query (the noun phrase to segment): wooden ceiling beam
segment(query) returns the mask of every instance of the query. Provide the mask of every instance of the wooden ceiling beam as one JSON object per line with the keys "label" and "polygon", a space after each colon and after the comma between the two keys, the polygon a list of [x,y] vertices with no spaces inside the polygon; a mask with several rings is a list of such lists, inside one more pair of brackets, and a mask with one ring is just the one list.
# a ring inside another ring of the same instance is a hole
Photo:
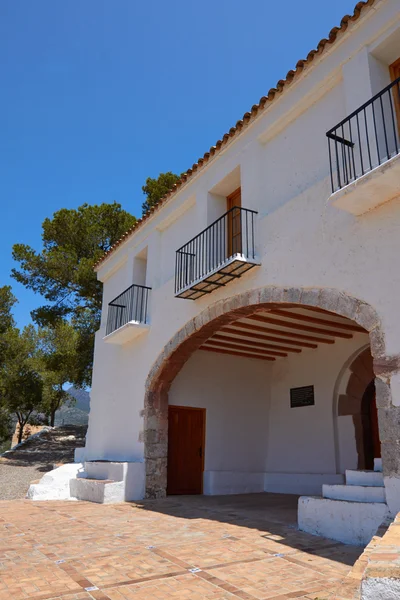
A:
{"label": "wooden ceiling beam", "polygon": [[283,305],[278,306],[274,306],[273,308],[280,309],[292,308],[296,308],[304,310],[311,312],[316,312],[327,315],[328,316],[334,316],[338,317],[345,318],[340,315],[322,308],[315,306],[298,305],[296,306],[294,305],[290,306],[281,304]]}
{"label": "wooden ceiling beam", "polygon": [[314,333],[326,336],[337,337],[341,338],[350,339],[353,337],[352,334],[337,331],[333,331],[304,325],[296,323],[289,323],[280,319],[276,319],[272,317],[256,314],[254,314],[246,318],[260,322],[272,324],[277,326],[284,327],[291,329],[297,329],[303,331]]}
{"label": "wooden ceiling beam", "polygon": [[[292,348],[284,346],[261,343],[253,340],[249,340],[235,337],[228,335],[224,335],[216,334],[211,337],[209,341],[213,340],[240,343],[240,344],[254,346],[263,349],[277,350],[279,351],[300,353],[301,349],[296,348]],[[243,335],[243,332],[238,332],[242,335]]]}
{"label": "wooden ceiling beam", "polygon": [[[305,345],[309,342],[323,343],[328,344],[334,344],[336,340],[329,338],[322,338],[299,333],[295,332],[288,332],[255,325],[236,321],[232,325],[240,328],[247,329],[265,333],[273,333],[271,334],[292,338],[297,338],[301,340],[304,345],[303,339],[307,342]],[[291,339],[289,343],[295,343]],[[310,344],[309,348],[310,347],[317,347]],[[245,317],[249,319],[252,317]]]}
{"label": "wooden ceiling beam", "polygon": [[225,348],[233,350],[240,350],[257,353],[264,355],[271,355],[281,357],[287,357],[287,353],[277,351],[269,350],[260,350],[256,348],[250,349],[239,343],[232,343],[215,341],[211,338],[211,339],[207,340],[206,344],[222,348]]}
{"label": "wooden ceiling beam", "polygon": [[330,327],[334,328],[343,329],[347,331],[351,331],[365,333],[365,329],[357,325],[353,324],[341,323],[318,318],[307,315],[301,314],[279,309],[273,309],[268,312],[276,315],[302,321],[313,323]]}
{"label": "wooden ceiling beam", "polygon": [[214,348],[205,346],[202,346],[198,349],[205,351],[218,353],[241,357],[257,359],[267,361],[276,361],[273,357],[254,354],[247,352],[237,352],[218,348]]}
{"label": "wooden ceiling beam", "polygon": [[[243,323],[236,322],[229,326],[222,327],[220,331],[230,333],[237,335],[252,337],[256,339],[269,341],[274,342],[281,344],[282,343],[303,347],[315,349],[318,347],[316,343],[309,343],[304,341],[288,339],[283,339],[279,337],[261,334],[259,333],[254,333],[254,331],[264,331],[265,328],[253,325],[250,325]],[[250,331],[242,331],[242,329],[246,330],[246,327]],[[279,335],[279,332],[276,333]]]}

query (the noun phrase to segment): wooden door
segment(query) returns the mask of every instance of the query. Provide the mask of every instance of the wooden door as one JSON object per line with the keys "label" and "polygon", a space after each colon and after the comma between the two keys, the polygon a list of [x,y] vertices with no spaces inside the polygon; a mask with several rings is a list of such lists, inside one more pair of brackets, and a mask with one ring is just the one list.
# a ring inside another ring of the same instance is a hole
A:
{"label": "wooden door", "polygon": [[374,393],[371,399],[370,406],[370,414],[371,430],[373,450],[374,454],[374,458],[381,458],[381,446],[379,432],[378,418],[378,414],[376,402],[376,395],[374,389]]}
{"label": "wooden door", "polygon": [[171,495],[186,494],[201,494],[203,487],[204,453],[205,439],[205,409],[187,407],[169,406],[168,437],[168,460],[167,493]]}
{"label": "wooden door", "polygon": [[239,188],[227,197],[227,211],[233,209],[228,215],[227,227],[228,245],[227,243],[228,258],[236,253],[242,254],[242,233],[241,214],[241,210],[235,210],[235,208],[241,209],[241,188]]}
{"label": "wooden door", "polygon": [[[392,90],[395,107],[399,135],[400,133],[400,84],[393,86]],[[391,81],[394,81],[400,77],[400,58],[399,58],[389,66]]]}

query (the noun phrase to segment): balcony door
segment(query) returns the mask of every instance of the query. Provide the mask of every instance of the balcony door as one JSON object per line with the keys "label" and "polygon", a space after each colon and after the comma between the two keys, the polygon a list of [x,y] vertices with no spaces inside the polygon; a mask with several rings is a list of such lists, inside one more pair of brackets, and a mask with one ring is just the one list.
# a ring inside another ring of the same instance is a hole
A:
{"label": "balcony door", "polygon": [[[393,87],[393,95],[395,107],[398,128],[399,135],[400,133],[400,84]],[[389,66],[391,80],[392,82],[400,77],[400,58],[399,58]]]}
{"label": "balcony door", "polygon": [[228,215],[227,226],[228,232],[227,230],[228,242],[227,246],[228,254],[228,258],[235,254],[242,254],[242,240],[241,209],[241,189],[240,187],[231,194],[227,196],[227,211],[231,211]]}
{"label": "balcony door", "polygon": [[172,495],[201,494],[203,487],[204,453],[205,437],[205,409],[198,408],[174,406],[170,405],[168,419],[168,460],[167,483],[167,494]]}

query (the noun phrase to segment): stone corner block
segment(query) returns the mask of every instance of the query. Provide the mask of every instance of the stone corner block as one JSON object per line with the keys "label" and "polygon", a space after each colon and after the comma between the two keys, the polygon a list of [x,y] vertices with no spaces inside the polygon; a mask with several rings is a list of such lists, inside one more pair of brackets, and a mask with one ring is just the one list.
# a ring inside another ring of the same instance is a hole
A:
{"label": "stone corner block", "polygon": [[371,331],[369,332],[369,336],[371,351],[372,356],[376,359],[379,358],[384,357],[386,353],[385,338],[383,331],[380,327],[376,327]]}
{"label": "stone corner block", "polygon": [[376,402],[378,410],[380,408],[385,409],[390,407],[392,403],[392,396],[391,391],[390,384],[387,383],[378,378],[375,378]]}

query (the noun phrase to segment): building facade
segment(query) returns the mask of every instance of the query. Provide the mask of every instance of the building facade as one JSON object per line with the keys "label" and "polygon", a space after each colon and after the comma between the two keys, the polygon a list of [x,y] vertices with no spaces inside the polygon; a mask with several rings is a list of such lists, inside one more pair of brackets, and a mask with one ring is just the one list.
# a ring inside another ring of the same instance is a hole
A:
{"label": "building facade", "polygon": [[[190,493],[221,494],[267,491],[322,496],[323,511],[343,508],[349,483],[368,496],[357,498],[360,510],[376,511],[376,519],[400,510],[400,279],[397,261],[400,254],[400,8],[398,0],[363,1],[302,61],[193,166],[169,194],[95,266],[104,287],[101,325],[96,337],[90,419],[83,459],[106,479],[112,464],[124,464],[125,499]],[[371,470],[378,458],[372,479],[357,485],[357,472]],[[302,515],[304,527],[313,530]]]}

